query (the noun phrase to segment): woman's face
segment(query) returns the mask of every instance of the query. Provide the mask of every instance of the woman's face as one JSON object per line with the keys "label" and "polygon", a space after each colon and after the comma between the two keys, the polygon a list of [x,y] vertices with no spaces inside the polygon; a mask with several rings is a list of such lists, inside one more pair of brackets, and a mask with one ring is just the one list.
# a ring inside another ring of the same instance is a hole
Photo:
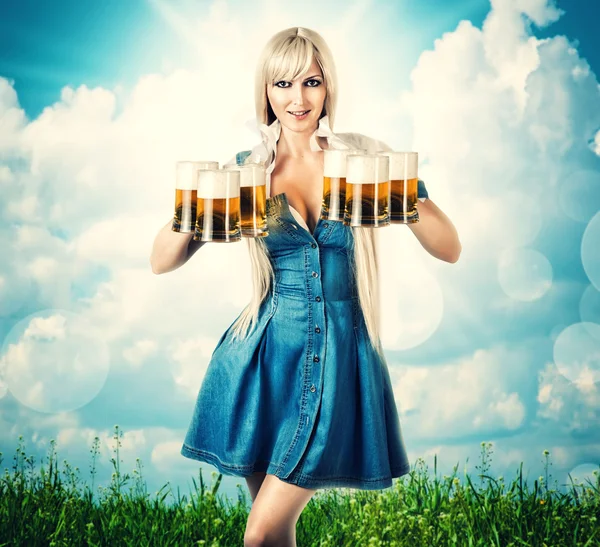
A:
{"label": "woman's face", "polygon": [[[281,124],[291,130],[300,132],[317,127],[325,101],[326,91],[322,73],[314,57],[311,66],[306,74],[293,81],[280,80],[267,85],[267,94],[270,105],[275,115],[279,120]],[[296,117],[291,113],[304,112],[308,110],[308,114],[303,117]]]}

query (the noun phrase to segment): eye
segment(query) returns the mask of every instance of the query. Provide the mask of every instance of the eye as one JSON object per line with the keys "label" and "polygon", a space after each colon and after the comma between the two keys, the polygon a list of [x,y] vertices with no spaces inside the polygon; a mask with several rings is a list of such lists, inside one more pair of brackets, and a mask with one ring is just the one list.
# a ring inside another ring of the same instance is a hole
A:
{"label": "eye", "polygon": [[[315,79],[311,79],[306,82],[307,87],[317,87],[323,83],[319,80]],[[278,84],[289,84],[289,82],[285,81],[281,80],[283,81],[279,81],[274,84],[275,86],[280,88],[285,89],[290,86],[284,85],[286,86],[281,86]],[[312,82],[315,85],[307,85]]]}

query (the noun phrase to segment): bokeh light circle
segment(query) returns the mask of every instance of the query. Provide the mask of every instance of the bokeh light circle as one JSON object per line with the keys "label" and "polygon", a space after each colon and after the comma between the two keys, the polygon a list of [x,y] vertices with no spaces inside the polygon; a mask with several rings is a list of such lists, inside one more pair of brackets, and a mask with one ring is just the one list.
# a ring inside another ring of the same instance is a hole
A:
{"label": "bokeh light circle", "polygon": [[557,194],[560,209],[565,215],[573,220],[580,222],[588,222],[594,215],[598,211],[600,202],[600,172],[584,169],[572,172],[563,182],[559,187]]}
{"label": "bokeh light circle", "polygon": [[600,472],[600,460],[596,463],[586,463],[580,464],[573,468],[567,475],[564,482],[566,487],[570,492],[575,487],[577,494],[581,495],[583,486],[586,489],[594,489],[598,484],[598,475]]}
{"label": "bokeh light circle", "polygon": [[594,383],[600,380],[600,325],[595,323],[582,322],[568,325],[554,341],[553,354],[554,361],[561,375],[576,384],[578,388],[584,390],[591,389]]}
{"label": "bokeh light circle", "polygon": [[382,307],[381,316],[381,342],[385,349],[396,350],[403,350],[415,347],[429,339],[439,326],[442,318],[444,305],[442,290],[438,281],[419,260],[414,259],[408,267],[405,263],[400,271],[384,267],[380,273],[382,292],[380,298]]}
{"label": "bokeh light circle", "polygon": [[590,221],[587,226],[582,237],[581,250],[581,257],[583,268],[591,283],[595,286],[597,290],[600,290],[600,210]]}
{"label": "bokeh light circle", "polygon": [[80,408],[91,401],[103,387],[109,371],[109,350],[100,333],[80,315],[63,309],[46,309],[30,315],[15,324],[5,338],[0,356],[6,385],[11,394],[25,406],[44,413],[66,412]]}
{"label": "bokeh light circle", "polygon": [[600,324],[600,292],[594,286],[589,284],[582,294],[579,307],[580,317],[581,321],[587,323],[593,323]]}
{"label": "bokeh light circle", "polygon": [[505,249],[500,255],[498,263],[498,281],[503,291],[511,298],[521,301],[532,301],[540,298],[549,290],[552,284],[553,272],[551,264],[543,254],[533,249],[518,248],[514,249]]}
{"label": "bokeh light circle", "polygon": [[522,191],[510,190],[498,198],[502,210],[501,215],[502,221],[498,228],[503,244],[507,247],[517,247],[532,244],[538,235],[542,225],[542,214],[541,207],[535,197]]}

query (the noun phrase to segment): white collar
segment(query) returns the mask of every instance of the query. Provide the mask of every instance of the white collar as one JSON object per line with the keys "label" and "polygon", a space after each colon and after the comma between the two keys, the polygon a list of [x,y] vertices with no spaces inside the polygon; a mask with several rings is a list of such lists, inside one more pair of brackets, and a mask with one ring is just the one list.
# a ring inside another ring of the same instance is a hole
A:
{"label": "white collar", "polygon": [[[311,136],[310,141],[310,147],[312,151],[318,151],[322,150],[321,146],[318,144],[317,137],[323,137],[327,138],[329,147],[335,149],[350,149],[351,147],[332,131],[329,125],[328,115],[320,118],[318,127]],[[273,151],[274,159],[266,169],[266,174],[269,175],[274,169],[277,150],[277,145],[281,132],[280,120],[276,119],[271,125],[261,124],[258,126],[261,133],[263,142],[267,150],[268,158]]]}

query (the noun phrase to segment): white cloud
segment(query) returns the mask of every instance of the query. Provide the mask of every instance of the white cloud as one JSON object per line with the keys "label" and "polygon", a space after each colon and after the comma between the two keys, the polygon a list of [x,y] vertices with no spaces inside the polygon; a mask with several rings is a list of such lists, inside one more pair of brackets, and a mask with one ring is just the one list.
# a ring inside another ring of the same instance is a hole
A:
{"label": "white cloud", "polygon": [[524,350],[499,348],[478,350],[469,358],[442,365],[389,367],[399,411],[402,417],[402,423],[413,437],[430,439],[439,436],[460,436],[472,433],[487,433],[498,430],[515,430],[522,426],[526,415],[526,408],[522,398],[523,394],[522,381],[526,374],[521,364],[530,361],[530,355]]}
{"label": "white cloud", "polygon": [[134,344],[124,350],[123,353],[124,358],[132,364],[137,369],[139,369],[141,365],[147,358],[155,353],[157,349],[157,344],[155,340],[146,339],[136,341]]}
{"label": "white cloud", "polygon": [[175,468],[179,468],[182,464],[182,457],[180,453],[182,442],[179,440],[172,440],[168,441],[155,443],[150,455],[150,460],[157,471],[166,473],[170,472]]}
{"label": "white cloud", "polygon": [[191,400],[195,399],[207,369],[210,357],[217,344],[217,339],[203,336],[198,336],[197,338],[174,342],[168,349],[168,353],[172,356],[173,365],[173,374],[175,382],[180,388],[186,392]]}
{"label": "white cloud", "polygon": [[543,369],[539,371],[538,376],[539,383],[537,399],[539,406],[537,410],[537,417],[543,420],[550,420],[558,430],[564,433],[571,433],[575,431],[580,433],[597,431],[600,427],[600,395],[597,384],[578,381],[570,381],[560,374],[554,363],[547,363]]}
{"label": "white cloud", "polygon": [[51,339],[64,339],[65,335],[65,327],[66,319],[63,314],[58,313],[47,318],[39,317],[33,318],[23,333],[23,338]]}
{"label": "white cloud", "polygon": [[467,21],[462,21],[455,30],[436,40],[434,51],[424,51],[411,75],[412,88],[401,95],[402,125],[413,129],[412,149],[419,150],[420,160],[429,163],[420,175],[428,183],[432,199],[441,204],[457,227],[464,248],[472,247],[468,262],[492,259],[504,246],[521,245],[521,233],[509,234],[505,232],[528,221],[528,207],[513,202],[509,191],[522,191],[535,200],[545,213],[545,221],[555,221],[564,216],[554,205],[558,172],[568,172],[579,164],[564,165],[565,151],[570,150],[570,161],[584,162],[588,142],[600,124],[597,78],[563,36],[539,40],[529,34],[523,14],[530,14],[540,24],[552,22],[559,13],[543,1],[524,6],[513,2],[497,1],[480,31]]}

